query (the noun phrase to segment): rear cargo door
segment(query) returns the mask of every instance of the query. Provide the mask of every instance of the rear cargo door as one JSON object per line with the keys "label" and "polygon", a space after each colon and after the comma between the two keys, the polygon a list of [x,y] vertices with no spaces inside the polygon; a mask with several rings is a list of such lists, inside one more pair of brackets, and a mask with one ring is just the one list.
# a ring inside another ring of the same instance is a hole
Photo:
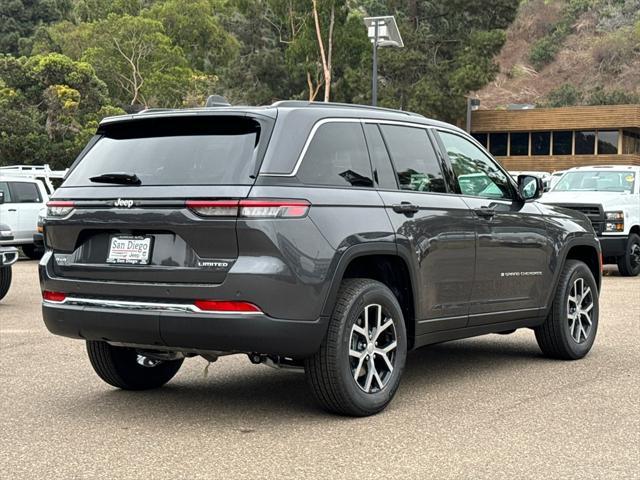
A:
{"label": "rear cargo door", "polygon": [[94,145],[76,165],[56,194],[46,222],[47,245],[54,250],[53,267],[57,275],[70,278],[113,281],[164,283],[221,283],[238,256],[236,232],[237,202],[248,196],[267,141],[272,119],[243,116],[206,116],[143,118],[103,126]]}

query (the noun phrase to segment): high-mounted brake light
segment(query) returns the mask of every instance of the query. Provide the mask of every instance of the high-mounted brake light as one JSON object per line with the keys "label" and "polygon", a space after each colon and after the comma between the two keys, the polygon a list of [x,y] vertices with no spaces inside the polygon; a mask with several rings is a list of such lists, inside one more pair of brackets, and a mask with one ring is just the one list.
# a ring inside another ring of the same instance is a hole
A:
{"label": "high-mounted brake light", "polygon": [[74,201],[49,201],[47,204],[47,217],[63,217],[67,215],[74,209],[75,205]]}
{"label": "high-mounted brake light", "polygon": [[59,303],[63,302],[66,298],[67,297],[66,293],[49,291],[45,290],[44,292],[43,290],[43,299],[48,302],[52,302]]}
{"label": "high-mounted brake light", "polygon": [[305,200],[279,200],[253,199],[251,200],[221,200],[217,201],[199,200],[187,200],[185,203],[187,207],[199,215],[209,217],[230,217],[257,218],[297,218],[304,217],[307,213],[311,204]]}
{"label": "high-mounted brake light", "polygon": [[261,313],[261,310],[255,305],[249,302],[237,301],[225,301],[203,300],[197,300],[193,303],[197,308],[203,311],[209,311],[235,313],[233,312],[242,313]]}

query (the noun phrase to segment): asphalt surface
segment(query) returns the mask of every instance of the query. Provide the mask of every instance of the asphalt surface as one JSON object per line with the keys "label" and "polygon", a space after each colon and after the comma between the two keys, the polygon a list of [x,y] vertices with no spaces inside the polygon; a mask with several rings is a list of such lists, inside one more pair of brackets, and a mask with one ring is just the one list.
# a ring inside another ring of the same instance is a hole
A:
{"label": "asphalt surface", "polygon": [[340,418],[317,410],[300,373],[251,365],[244,356],[226,357],[211,365],[206,378],[204,359],[188,359],[177,376],[161,390],[140,393],[119,391],[103,383],[92,371],[82,342],[50,335],[42,324],[36,261],[21,261],[14,266],[14,286],[0,305],[0,478],[74,479],[79,478],[183,479],[276,478],[458,478],[558,479],[563,478],[640,478],[640,278],[605,277],[601,301],[600,327],[594,348],[585,359],[573,363],[543,359],[531,331],[523,329],[509,336],[493,335],[429,347],[409,354],[407,369],[396,398],[384,413],[365,419]]}

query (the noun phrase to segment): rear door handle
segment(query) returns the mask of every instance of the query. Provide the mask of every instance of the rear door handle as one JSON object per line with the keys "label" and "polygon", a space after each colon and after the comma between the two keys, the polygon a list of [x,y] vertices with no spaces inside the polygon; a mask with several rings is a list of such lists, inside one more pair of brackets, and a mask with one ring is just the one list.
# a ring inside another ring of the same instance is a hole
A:
{"label": "rear door handle", "polygon": [[9,212],[15,212],[18,210],[14,209],[8,209]]}
{"label": "rear door handle", "polygon": [[417,213],[419,210],[419,206],[416,205],[409,202],[402,202],[399,204],[395,204],[391,206],[394,212],[399,213],[406,214],[404,215]]}
{"label": "rear door handle", "polygon": [[486,218],[490,218],[494,216],[495,214],[495,209],[487,207],[480,207],[482,208],[478,208],[474,209],[474,212],[480,217]]}

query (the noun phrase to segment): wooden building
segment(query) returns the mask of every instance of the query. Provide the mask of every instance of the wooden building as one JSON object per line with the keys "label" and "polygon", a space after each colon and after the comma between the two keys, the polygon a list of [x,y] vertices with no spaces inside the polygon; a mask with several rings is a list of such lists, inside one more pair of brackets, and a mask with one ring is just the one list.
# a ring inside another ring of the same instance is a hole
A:
{"label": "wooden building", "polygon": [[537,108],[517,110],[477,110],[472,112],[471,133],[481,143],[509,170],[527,170],[550,171],[563,170],[574,166],[616,164],[640,165],[640,105],[613,105],[609,106],[584,106],[553,108]]}

